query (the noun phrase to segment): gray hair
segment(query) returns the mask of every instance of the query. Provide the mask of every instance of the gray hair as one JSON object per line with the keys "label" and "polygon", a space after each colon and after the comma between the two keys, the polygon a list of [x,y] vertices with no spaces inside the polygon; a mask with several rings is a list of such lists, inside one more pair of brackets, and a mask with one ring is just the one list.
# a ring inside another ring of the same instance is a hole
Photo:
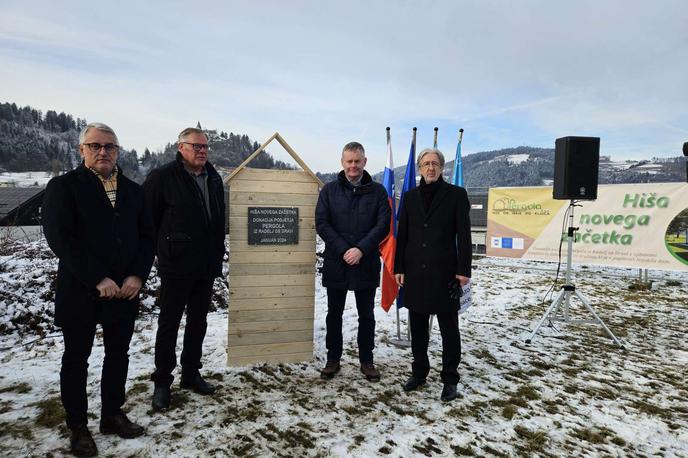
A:
{"label": "gray hair", "polygon": [[350,142],[345,145],[344,146],[342,150],[342,155],[343,155],[345,151],[350,151],[357,152],[364,156],[365,158],[365,151],[363,145],[358,142]]}
{"label": "gray hair", "polygon": [[441,151],[435,148],[424,148],[419,154],[417,160],[417,165],[420,169],[421,162],[424,156],[428,154],[435,154],[438,156],[440,163],[440,167],[443,167],[445,163],[445,159]]}
{"label": "gray hair", "polygon": [[79,138],[79,145],[83,144],[88,131],[92,128],[112,135],[114,138],[116,144],[119,145],[118,139],[116,134],[112,128],[107,125],[103,123],[97,122],[93,122],[85,126],[80,133]]}
{"label": "gray hair", "polygon": [[187,136],[191,134],[199,134],[204,135],[208,140],[208,137],[205,132],[201,129],[192,127],[188,127],[181,131],[178,137],[178,141],[181,142],[185,140],[186,140]]}

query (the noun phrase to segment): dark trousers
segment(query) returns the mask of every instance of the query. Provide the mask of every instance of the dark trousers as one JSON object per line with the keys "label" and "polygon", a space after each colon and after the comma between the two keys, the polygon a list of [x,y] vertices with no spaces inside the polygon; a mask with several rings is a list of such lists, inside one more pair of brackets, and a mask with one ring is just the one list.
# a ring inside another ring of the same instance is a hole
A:
{"label": "dark trousers", "polygon": [[214,278],[204,278],[195,279],[176,279],[162,278],[160,293],[160,311],[155,348],[155,363],[156,369],[151,378],[156,385],[171,386],[173,379],[172,372],[176,365],[176,347],[177,337],[182,316],[186,307],[186,323],[181,358],[182,376],[194,376],[201,367],[202,345],[207,330],[207,315],[210,303]]}
{"label": "dark trousers", "polygon": [[[461,352],[461,344],[458,323],[458,311],[456,312],[444,313],[436,315],[440,329],[442,341],[442,363],[441,380],[445,383],[457,384],[459,380],[458,368]],[[425,379],[429,373],[430,365],[427,352],[429,341],[429,315],[415,312],[409,310],[413,357],[412,374],[418,378]]]}
{"label": "dark trousers", "polygon": [[[362,364],[373,363],[374,335],[375,328],[374,307],[375,289],[354,291],[358,313],[358,330],[357,339],[359,354],[359,359]],[[342,319],[347,294],[347,290],[327,288],[328,302],[328,311],[326,319],[326,345],[328,352],[327,361],[340,361],[343,349],[342,326]]]}
{"label": "dark trousers", "polygon": [[[87,423],[87,415],[88,405],[86,389],[88,369],[88,360],[93,345],[96,328],[96,322],[74,326],[66,326],[62,328],[64,340],[64,349],[60,374],[61,400],[66,412],[66,420],[68,427],[72,428],[80,424]],[[129,346],[134,328],[134,320],[128,320],[119,323],[107,324],[102,325],[104,348],[105,353],[101,377],[101,417],[113,415],[120,412],[125,400],[125,385],[127,377],[129,359],[128,354]]]}

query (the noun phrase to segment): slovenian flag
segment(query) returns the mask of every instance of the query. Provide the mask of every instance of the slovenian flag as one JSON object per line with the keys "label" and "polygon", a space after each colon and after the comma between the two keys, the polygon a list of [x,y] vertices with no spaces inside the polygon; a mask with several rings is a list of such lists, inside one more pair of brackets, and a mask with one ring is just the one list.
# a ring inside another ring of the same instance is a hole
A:
{"label": "slovenian flag", "polygon": [[395,189],[394,170],[391,143],[391,138],[389,128],[387,128],[387,155],[386,164],[383,177],[383,184],[387,192],[388,201],[391,209],[391,215],[389,233],[380,244],[380,251],[383,262],[382,283],[382,295],[381,304],[384,310],[388,312],[396,298],[398,293],[398,287],[394,275],[394,258],[396,247],[396,222],[395,199]]}
{"label": "slovenian flag", "polygon": [[[414,127],[412,141],[405,173],[403,185],[400,197],[400,202],[399,209],[403,207],[405,193],[410,190],[416,187],[415,155],[416,145],[416,129]],[[397,299],[397,307],[400,308],[404,307],[403,302],[403,286],[399,291]]]}

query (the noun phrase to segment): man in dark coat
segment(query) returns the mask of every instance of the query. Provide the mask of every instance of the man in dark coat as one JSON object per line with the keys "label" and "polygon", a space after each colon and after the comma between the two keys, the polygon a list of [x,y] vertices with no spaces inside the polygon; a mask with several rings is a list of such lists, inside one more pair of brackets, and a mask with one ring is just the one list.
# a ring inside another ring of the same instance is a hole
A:
{"label": "man in dark coat", "polygon": [[168,409],[171,401],[170,387],[173,381],[172,372],[176,365],[176,340],[182,316],[186,308],[186,326],[181,357],[181,387],[190,389],[202,395],[211,395],[216,389],[200,375],[202,346],[207,327],[207,316],[212,294],[214,279],[222,275],[222,263],[225,251],[225,209],[223,181],[208,160],[208,138],[201,129],[187,128],[179,134],[177,159],[151,172],[143,184],[146,198],[152,212],[155,231],[157,266],[161,282],[158,325],[155,350],[155,371],[152,376],[155,386],[152,404],[156,411]]}
{"label": "man in dark coat", "polygon": [[50,247],[59,259],[55,296],[55,324],[63,329],[64,349],[60,374],[61,399],[66,412],[66,421],[70,431],[71,452],[78,456],[95,456],[97,448],[87,427],[87,400],[86,387],[88,362],[98,322],[102,325],[105,354],[101,379],[101,410],[100,431],[105,434],[117,434],[125,439],[143,435],[143,428],[129,421],[121,408],[125,401],[125,385],[128,368],[128,350],[139,305],[138,294],[149,273],[153,261],[152,230],[149,213],[144,206],[143,192],[140,186],[124,176],[117,166],[118,142],[113,130],[102,123],[91,123],[81,132],[79,150],[84,162],[73,170],[48,182],[42,209],[44,233]]}
{"label": "man in dark coat", "polygon": [[400,211],[395,258],[395,276],[399,285],[404,287],[404,304],[409,310],[413,354],[412,375],[403,388],[408,392],[425,384],[430,367],[427,351],[429,339],[429,315],[436,315],[442,338],[442,365],[441,378],[444,384],[441,399],[447,402],[457,397],[458,369],[461,348],[458,321],[458,303],[450,300],[449,285],[454,280],[464,287],[471,277],[471,228],[469,216],[470,206],[465,189],[445,183],[441,177],[445,159],[438,149],[426,149],[421,152],[417,161],[422,176],[420,186],[405,194],[404,204]]}
{"label": "man in dark coat", "polygon": [[358,336],[359,358],[362,372],[369,381],[379,381],[380,375],[373,362],[374,334],[375,327],[374,310],[375,291],[379,284],[381,266],[378,247],[388,232],[391,212],[385,189],[381,184],[373,182],[370,176],[364,169],[367,160],[363,146],[355,141],[344,146],[341,161],[343,169],[336,180],[325,185],[320,192],[315,212],[316,231],[325,243],[324,263],[322,273],[322,284],[327,288],[328,302],[326,345],[328,350],[326,366],[321,370],[321,379],[332,379],[339,371],[342,352],[342,319],[347,291],[354,290],[359,319]]}

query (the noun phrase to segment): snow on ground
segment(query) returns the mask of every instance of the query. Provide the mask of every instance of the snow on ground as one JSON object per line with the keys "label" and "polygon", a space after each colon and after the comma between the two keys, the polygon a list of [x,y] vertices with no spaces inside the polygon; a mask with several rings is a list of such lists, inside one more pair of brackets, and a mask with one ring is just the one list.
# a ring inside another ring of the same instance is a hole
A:
{"label": "snow on ground", "polygon": [[0,185],[21,187],[40,186],[45,186],[52,177],[52,172],[36,171],[34,172],[0,172]]}
{"label": "snow on ground", "polygon": [[526,153],[524,154],[514,154],[506,156],[507,159],[510,163],[515,164],[519,164],[528,160],[530,156],[530,155]]}
{"label": "snow on ground", "polygon": [[[436,324],[429,351],[434,368],[425,387],[408,394],[400,388],[410,372],[411,351],[391,344],[396,335],[395,313],[377,309],[376,362],[383,374],[380,383],[368,383],[358,371],[356,345],[356,312],[351,293],[345,311],[343,371],[331,381],[320,381],[318,370],[324,364],[326,293],[317,277],[313,360],[298,364],[262,364],[246,367],[226,367],[227,313],[222,308],[210,314],[202,372],[220,387],[216,395],[206,398],[174,386],[172,410],[154,414],[150,406],[156,314],[148,310],[138,321],[131,346],[127,405],[129,416],[146,427],[146,436],[128,441],[98,433],[99,383],[103,352],[100,335],[92,352],[89,382],[90,426],[102,456],[458,456],[688,456],[688,396],[686,331],[688,287],[686,274],[651,272],[656,278],[652,291],[630,289],[634,271],[578,266],[576,285],[625,345],[622,351],[596,325],[545,326],[529,346],[523,342],[546,307],[541,303],[554,277],[541,269],[552,264],[489,258],[475,259],[473,307],[461,318],[463,353],[459,399],[447,404],[439,401],[441,346]],[[50,319],[55,262],[42,242],[6,247],[0,255],[0,368],[0,453],[4,456],[61,456],[69,451],[59,398],[59,372],[62,343],[59,333],[46,324]],[[153,308],[156,281],[150,280],[144,295],[145,309]],[[583,317],[580,304],[573,302],[572,312]],[[226,287],[217,281],[218,299]],[[405,314],[402,310],[402,331],[406,330]]]}

